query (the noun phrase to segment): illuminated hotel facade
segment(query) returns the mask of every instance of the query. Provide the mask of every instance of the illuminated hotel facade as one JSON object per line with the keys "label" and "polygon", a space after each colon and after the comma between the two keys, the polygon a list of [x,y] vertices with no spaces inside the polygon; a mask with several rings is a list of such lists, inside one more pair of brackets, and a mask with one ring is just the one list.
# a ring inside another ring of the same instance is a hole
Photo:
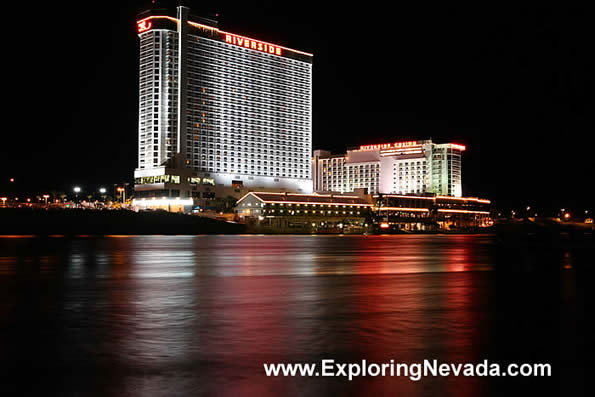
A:
{"label": "illuminated hotel facade", "polygon": [[312,54],[218,30],[217,20],[191,16],[187,7],[178,7],[175,11],[152,9],[140,15],[137,26],[140,43],[138,146],[138,163],[135,172],[135,197],[141,200],[155,199],[187,204],[200,196],[204,186],[216,185],[306,193],[312,192],[311,156],[312,122]]}
{"label": "illuminated hotel facade", "polygon": [[368,194],[421,194],[432,193],[438,195],[462,197],[461,174],[461,154],[466,148],[462,145],[450,143],[438,144],[428,140],[421,140],[362,146],[356,149],[348,150],[346,154],[334,155],[327,151],[315,150],[312,161],[313,173],[313,189],[317,192],[335,192],[342,193],[351,192],[358,188],[367,188]]}

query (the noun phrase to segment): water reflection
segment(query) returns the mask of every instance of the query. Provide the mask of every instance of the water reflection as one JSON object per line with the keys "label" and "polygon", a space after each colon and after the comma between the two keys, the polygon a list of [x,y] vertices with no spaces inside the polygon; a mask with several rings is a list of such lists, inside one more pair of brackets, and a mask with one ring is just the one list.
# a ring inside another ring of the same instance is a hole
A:
{"label": "water reflection", "polygon": [[[353,381],[325,378],[265,378],[262,363],[317,362],[328,357],[340,362],[418,362],[433,358],[446,362],[477,362],[485,358],[494,344],[502,343],[492,331],[498,318],[492,297],[496,285],[490,271],[495,268],[492,237],[488,236],[151,236],[69,239],[13,239],[1,242],[0,261],[1,292],[2,346],[8,357],[19,357],[24,350],[35,361],[15,359],[8,368],[19,372],[33,368],[48,375],[39,383],[41,388],[65,394],[106,395],[333,395],[483,395],[490,380],[478,378],[429,378],[419,382],[392,377],[360,378]],[[31,340],[48,341],[37,349],[25,347]],[[32,288],[39,299],[29,299]],[[564,267],[572,260],[568,254]]]}

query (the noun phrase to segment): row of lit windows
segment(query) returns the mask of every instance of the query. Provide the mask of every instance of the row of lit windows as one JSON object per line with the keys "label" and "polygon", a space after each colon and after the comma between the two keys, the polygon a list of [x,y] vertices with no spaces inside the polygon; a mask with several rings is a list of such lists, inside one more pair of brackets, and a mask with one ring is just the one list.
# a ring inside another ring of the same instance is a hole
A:
{"label": "row of lit windows", "polygon": [[190,52],[189,61],[191,66],[201,65],[209,67],[213,70],[240,76],[249,75],[256,79],[262,79],[262,75],[263,71],[270,80],[268,81],[282,82],[286,81],[292,85],[302,88],[308,88],[310,80],[311,68],[300,70],[292,67],[280,68],[270,64],[264,64],[260,62],[240,57],[231,58],[224,55],[217,51],[202,50],[199,54]]}
{"label": "row of lit windows", "polygon": [[273,172],[293,172],[297,174],[297,172],[309,174],[309,170],[308,166],[300,165],[299,168],[296,164],[288,163],[282,163],[271,161],[268,165],[266,161],[255,164],[253,159],[250,164],[246,161],[242,163],[241,159],[234,160],[233,158],[229,159],[225,157],[221,158],[219,155],[214,159],[212,155],[208,161],[203,157],[202,159],[197,157],[193,159],[189,159],[188,162],[193,161],[193,165],[212,166],[214,165],[220,168],[231,168],[232,170],[237,166],[238,169],[242,168],[247,169],[255,169]]}
{"label": "row of lit windows", "polygon": [[[190,77],[194,78],[198,82],[206,82],[214,84],[221,83],[229,84],[233,82],[242,83],[250,83],[244,85],[247,87],[255,87],[255,90],[269,92],[274,95],[282,95],[285,93],[290,92],[295,96],[306,100],[310,90],[310,85],[300,84],[296,83],[295,80],[286,80],[270,75],[267,70],[259,70],[255,73],[248,73],[243,70],[244,74],[233,73],[233,70],[225,69],[205,62],[201,62],[189,67]],[[208,70],[208,73],[203,73]]]}
{"label": "row of lit windows", "polygon": [[[208,155],[215,156],[229,156],[233,158],[237,157],[239,161],[242,158],[249,159],[247,158],[268,161],[266,160],[275,161],[281,161],[283,162],[290,161],[297,164],[305,164],[309,163],[305,156],[278,155],[276,156],[272,155],[266,156],[268,155],[261,156],[260,154],[256,155],[252,152],[249,156],[246,152],[242,157],[242,153],[233,154],[233,152],[219,151],[209,150],[208,154],[204,148],[200,153],[198,148],[196,146],[193,153],[190,147],[187,149],[187,153],[188,157],[194,156],[197,157],[200,155],[204,156]],[[171,150],[176,150],[173,145]]]}
{"label": "row of lit windows", "polygon": [[244,96],[243,98],[233,94],[229,95],[225,92],[221,93],[216,90],[209,88],[207,93],[202,92],[205,88],[205,87],[195,90],[191,90],[187,91],[189,109],[203,110],[200,105],[207,105],[212,106],[217,109],[225,109],[249,112],[259,109],[267,109],[269,113],[273,114],[277,113],[281,116],[290,115],[295,115],[296,119],[308,119],[300,116],[305,116],[309,115],[309,103],[296,101],[292,102],[290,96],[285,95],[277,100],[264,93],[261,95],[262,99]]}
{"label": "row of lit windows", "polygon": [[264,132],[258,130],[254,130],[252,126],[247,126],[243,128],[235,127],[222,127],[218,125],[203,123],[195,123],[194,125],[188,126],[186,131],[190,140],[192,135],[197,135],[205,141],[208,137],[211,141],[213,137],[223,137],[227,138],[228,134],[233,138],[235,135],[239,140],[240,138],[257,142],[265,142],[284,144],[295,142],[301,143],[310,141],[310,133],[302,131],[290,131],[284,130],[279,127],[275,128],[263,128]]}
{"label": "row of lit windows", "polygon": [[[229,108],[235,108],[239,110],[246,108],[245,110],[268,108],[272,112],[277,112],[281,114],[291,113],[297,116],[302,115],[308,115],[310,103],[307,98],[298,98],[294,95],[290,95],[283,93],[276,95],[267,91],[259,92],[253,90],[250,96],[246,95],[242,96],[227,92],[224,86],[220,89],[209,83],[203,83],[200,87],[195,86],[188,90],[189,102],[200,105],[203,101],[218,99],[223,99]],[[203,88],[208,88],[208,93],[202,93]]]}
{"label": "row of lit windows", "polygon": [[274,82],[278,82],[302,88],[308,88],[311,69],[299,70],[291,67],[285,68],[279,68],[272,65],[240,57],[230,58],[213,51],[204,50],[197,53],[191,51],[189,58],[191,66],[206,66],[219,72],[239,75],[240,76],[249,75],[253,79],[262,79],[262,71],[266,72],[266,76]]}
{"label": "row of lit windows", "polygon": [[237,157],[239,162],[243,158],[247,161],[248,159],[257,160],[260,165],[260,160],[264,160],[266,165],[266,161],[270,160],[271,162],[275,161],[279,162],[280,161],[284,163],[290,160],[292,164],[309,164],[309,161],[299,157],[286,154],[283,151],[283,155],[265,155],[250,153],[251,154],[243,153],[245,154],[224,151],[222,152],[218,150],[215,151],[211,149],[208,152],[203,148],[199,154],[199,148],[195,147],[193,153],[191,148],[187,148],[187,155],[198,157],[199,155],[206,156],[207,154],[211,156],[222,156],[227,157],[228,155],[233,159]]}
{"label": "row of lit windows", "polygon": [[[212,57],[204,57],[199,60],[195,60],[188,65],[189,77],[196,77],[197,79],[206,78],[213,82],[224,80],[225,81],[233,80],[246,85],[259,85],[269,90],[274,89],[279,89],[283,91],[291,90],[297,92],[306,94],[310,89],[310,81],[311,77],[310,72],[299,75],[292,74],[288,70],[281,73],[271,73],[270,68],[254,68],[251,64],[242,65],[242,68],[232,67],[225,62]],[[201,73],[209,70],[208,74]]]}
{"label": "row of lit windows", "polygon": [[205,143],[207,142],[214,143],[228,143],[228,135],[231,140],[237,139],[237,143],[253,146],[261,147],[264,145],[269,147],[294,146],[306,149],[310,140],[308,136],[304,137],[297,135],[278,133],[265,133],[264,136],[249,130],[239,130],[232,129],[228,134],[228,130],[220,131],[214,131],[196,130],[193,137],[190,131],[187,131],[187,140],[193,140]]}
{"label": "row of lit windows", "polygon": [[238,129],[232,128],[228,131],[225,127],[223,131],[217,130],[208,130],[189,127],[187,130],[187,138],[191,141],[193,133],[195,140],[218,142],[225,142],[228,136],[232,139],[244,140],[253,144],[267,143],[281,145],[285,145],[295,143],[301,145],[310,141],[309,135],[304,135],[300,133],[289,133],[278,131],[268,131],[263,133],[256,131],[245,129]]}
{"label": "row of lit windows", "polygon": [[298,86],[305,87],[309,85],[309,79],[311,72],[311,67],[287,66],[280,66],[274,63],[262,61],[249,56],[249,57],[234,54],[230,55],[217,49],[201,48],[191,48],[188,53],[191,64],[203,63],[207,63],[213,68],[231,73],[243,74],[248,73],[257,75],[266,70],[267,75],[277,80],[286,80]]}
{"label": "row of lit windows", "polygon": [[214,123],[209,121],[203,122],[200,115],[194,118],[188,117],[187,120],[189,124],[187,132],[194,133],[200,133],[209,135],[219,133],[236,133],[248,136],[260,135],[283,140],[292,139],[297,141],[310,139],[310,129],[305,130],[294,128],[290,128],[286,125],[275,122],[263,123],[259,122],[255,123],[223,122]]}
{"label": "row of lit windows", "polygon": [[310,130],[310,124],[306,123],[301,125],[295,123],[291,124],[284,123],[283,118],[271,118],[266,116],[264,112],[263,117],[243,118],[235,116],[231,116],[211,115],[205,112],[188,112],[186,119],[190,123],[189,127],[201,128],[204,130],[223,129],[225,132],[237,130],[243,133],[273,133],[280,137],[286,135],[308,138]]}
{"label": "row of lit windows", "polygon": [[[287,95],[280,100],[277,100],[264,93],[259,97],[253,96],[244,96],[243,98],[234,94],[212,92],[203,96],[200,92],[188,90],[188,109],[202,111],[211,108],[219,113],[223,110],[228,110],[240,112],[251,113],[258,111],[266,110],[268,115],[279,117],[288,117],[298,120],[309,121],[310,111],[309,103],[293,101],[289,101]],[[212,102],[209,100],[217,100]]]}
{"label": "row of lit windows", "polygon": [[296,112],[290,112],[286,109],[269,107],[263,108],[249,105],[248,101],[246,106],[234,106],[226,105],[227,102],[223,101],[210,102],[202,106],[192,101],[188,104],[188,118],[196,118],[218,122],[222,120],[233,123],[242,121],[257,125],[268,125],[272,123],[279,125],[286,126],[290,129],[300,131],[309,126],[311,120],[307,117],[302,117],[302,123],[295,122],[291,123],[285,121],[300,118],[300,114],[296,114]]}
{"label": "row of lit windows", "polygon": [[233,115],[222,113],[212,113],[208,114],[206,110],[199,110],[189,111],[188,120],[197,119],[203,123],[216,124],[221,124],[231,126],[248,124],[256,126],[263,125],[275,125],[281,127],[287,126],[287,130],[294,130],[299,131],[304,129],[310,125],[310,119],[286,112],[284,113],[279,112],[275,113],[262,109],[251,108],[250,113],[237,113]]}
{"label": "row of lit windows", "polygon": [[[231,139],[230,144],[235,145],[233,149],[236,152],[246,152],[250,151],[253,152],[256,150],[245,150],[248,149],[256,149],[259,154],[262,148],[265,151],[272,150],[271,154],[274,154],[274,151],[280,151],[290,150],[289,155],[305,151],[309,152],[309,148],[304,147],[304,143],[288,142],[275,144],[273,143],[268,144],[266,143],[257,143],[247,140],[240,140],[238,139],[236,143]],[[204,148],[213,148],[227,150],[227,140],[224,140],[223,146],[213,144],[213,140],[188,139],[187,144],[190,146],[200,146]]]}
{"label": "row of lit windows", "polygon": [[[262,138],[259,136],[257,137],[250,131],[233,130],[229,133],[230,139],[229,143],[247,145],[252,147],[265,148],[271,148],[287,146],[306,149],[306,145],[310,140],[306,137],[288,134],[286,135],[276,134]],[[228,141],[228,132],[210,134],[204,130],[198,130],[194,131],[194,136],[192,135],[192,129],[187,130],[187,141],[196,141],[201,143],[214,142],[226,144]],[[234,138],[238,142],[233,142]]]}
{"label": "row of lit windows", "polygon": [[206,165],[199,165],[196,162],[193,166],[188,164],[187,167],[192,169],[196,172],[221,173],[224,174],[233,174],[239,176],[253,176],[274,177],[278,177],[300,179],[309,179],[309,175],[307,173],[299,174],[295,173],[293,174],[283,171],[276,170],[276,172],[271,169],[270,171],[264,170],[247,169],[243,170],[237,169],[238,170],[233,169],[229,170],[224,168],[218,167],[213,166],[212,164],[207,167]]}
{"label": "row of lit windows", "polygon": [[299,93],[294,90],[285,90],[277,91],[254,80],[247,81],[232,78],[222,79],[216,79],[207,74],[209,70],[201,70],[202,75],[199,78],[189,77],[188,82],[188,90],[195,95],[198,93],[223,95],[239,102],[243,99],[247,100],[248,98],[256,103],[268,104],[272,104],[294,108],[305,108],[310,102],[310,91],[306,91]]}

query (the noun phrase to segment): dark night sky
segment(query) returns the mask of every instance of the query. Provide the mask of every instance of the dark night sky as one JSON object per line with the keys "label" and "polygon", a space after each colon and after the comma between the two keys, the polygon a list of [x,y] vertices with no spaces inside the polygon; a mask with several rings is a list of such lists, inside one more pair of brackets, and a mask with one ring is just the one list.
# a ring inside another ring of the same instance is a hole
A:
{"label": "dark night sky", "polygon": [[[468,146],[463,156],[463,194],[491,198],[498,205],[586,208],[593,201],[587,194],[593,179],[594,161],[590,151],[594,143],[594,55],[592,39],[595,35],[591,9],[535,8],[454,7],[371,2],[356,6],[319,6],[323,3],[293,2],[293,9],[278,1],[269,3],[251,2],[212,2],[208,11],[219,13],[219,27],[228,31],[314,53],[313,98],[313,146],[342,153],[350,146],[430,137],[439,142],[453,141]],[[77,183],[88,186],[131,180],[136,163],[138,46],[134,18],[151,1],[105,2],[52,2],[27,10],[25,19],[21,8],[8,10],[15,16],[12,36],[5,43],[5,80],[9,103],[1,152],[1,188],[9,177],[17,177],[21,185],[50,189],[65,189]],[[194,13],[206,2],[185,1]]]}

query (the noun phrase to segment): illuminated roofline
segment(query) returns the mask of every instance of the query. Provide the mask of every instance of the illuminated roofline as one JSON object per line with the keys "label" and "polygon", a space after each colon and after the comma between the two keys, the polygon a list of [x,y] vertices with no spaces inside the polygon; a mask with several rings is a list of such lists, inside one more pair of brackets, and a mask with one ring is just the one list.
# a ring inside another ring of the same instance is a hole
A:
{"label": "illuminated roofline", "polygon": [[[249,192],[239,199],[238,199],[236,203],[240,202],[250,195],[254,196],[258,200],[266,204],[272,204],[276,203],[285,204],[323,205],[347,205],[365,207],[372,207],[372,204],[346,203],[336,203],[314,202],[291,201],[275,200],[265,200],[257,196],[259,194],[273,194],[282,196],[286,196],[285,193],[269,192]],[[332,197],[329,195],[323,195],[295,194],[289,194],[288,192],[287,196],[301,195],[302,196],[327,197]],[[360,199],[360,197],[354,196],[334,196],[337,198],[351,198]]]}
{"label": "illuminated roofline", "polygon": [[[308,56],[313,58],[313,54],[298,50],[293,49],[276,44],[266,42],[261,40],[255,39],[240,35],[230,32],[223,31],[217,28],[211,26],[198,23],[190,21],[187,23],[192,26],[213,31],[218,33],[225,34],[230,34],[235,36],[253,41],[261,42],[261,43],[273,46],[299,54]],[[167,19],[176,23],[179,24],[179,19],[168,16],[160,15],[155,16],[150,16],[137,21],[137,25],[147,20],[155,18],[156,19],[158,18]]]}
{"label": "illuminated roofline", "polygon": [[[480,199],[476,197],[459,197],[451,196],[437,195],[432,197],[420,196],[401,195],[389,194],[383,194],[382,197],[389,197],[408,198],[434,200],[438,198],[441,199],[446,199],[464,201],[473,201],[486,204],[491,204],[491,201],[487,199]],[[377,198],[381,196],[377,194],[372,197]]]}
{"label": "illuminated roofline", "polygon": [[403,211],[422,212],[429,212],[429,209],[425,208],[418,208],[400,207],[375,207],[376,210],[380,210],[380,211],[384,210],[391,211]]}
{"label": "illuminated roofline", "polygon": [[260,200],[263,202],[267,204],[273,204],[277,203],[282,204],[293,204],[316,205],[325,205],[329,206],[334,205],[334,206],[345,205],[353,206],[368,207],[373,207],[373,205],[371,204],[346,203],[340,203],[332,202],[334,203],[316,202],[311,202],[289,201],[276,201]]}
{"label": "illuminated roofline", "polygon": [[292,196],[308,196],[327,197],[331,197],[336,198],[334,197],[351,198],[362,198],[358,196],[349,196],[330,194],[322,194],[315,192],[311,194],[302,193],[298,193],[272,192],[252,192],[250,193],[259,194],[273,194],[287,196],[291,195]]}
{"label": "illuminated roofline", "polygon": [[139,24],[147,20],[152,19],[167,19],[176,23],[177,25],[179,22],[180,21],[176,18],[168,16],[162,15],[158,15],[156,16],[150,16],[137,21],[137,24]]}
{"label": "illuminated roofline", "polygon": [[256,195],[261,194],[268,194],[284,196],[314,196],[318,197],[347,198],[359,199],[362,197],[356,196],[350,196],[330,194],[324,194],[316,193],[316,192],[311,194],[301,193],[295,193],[275,192],[249,192],[241,198],[238,201],[250,194]]}
{"label": "illuminated roofline", "polygon": [[[239,202],[248,196],[251,195],[253,195],[253,192],[249,192],[247,193],[236,201],[237,204]],[[256,198],[260,200],[261,199],[255,196]]]}
{"label": "illuminated roofline", "polygon": [[[382,197],[393,197],[412,198],[417,198],[421,199],[434,200],[435,198],[436,197],[417,196],[403,195],[387,194],[383,194]],[[376,198],[380,197],[380,195],[377,194],[372,197]]]}
{"label": "illuminated roofline", "polygon": [[468,210],[448,209],[439,209],[436,211],[440,212],[444,212],[461,213],[470,213],[481,214],[485,214],[489,215],[491,213],[487,211],[478,211]]}
{"label": "illuminated roofline", "polygon": [[451,196],[437,195],[436,198],[438,198],[456,200],[477,201],[475,202],[490,204],[491,202],[490,200],[484,199],[480,199],[476,197],[457,197]]}

